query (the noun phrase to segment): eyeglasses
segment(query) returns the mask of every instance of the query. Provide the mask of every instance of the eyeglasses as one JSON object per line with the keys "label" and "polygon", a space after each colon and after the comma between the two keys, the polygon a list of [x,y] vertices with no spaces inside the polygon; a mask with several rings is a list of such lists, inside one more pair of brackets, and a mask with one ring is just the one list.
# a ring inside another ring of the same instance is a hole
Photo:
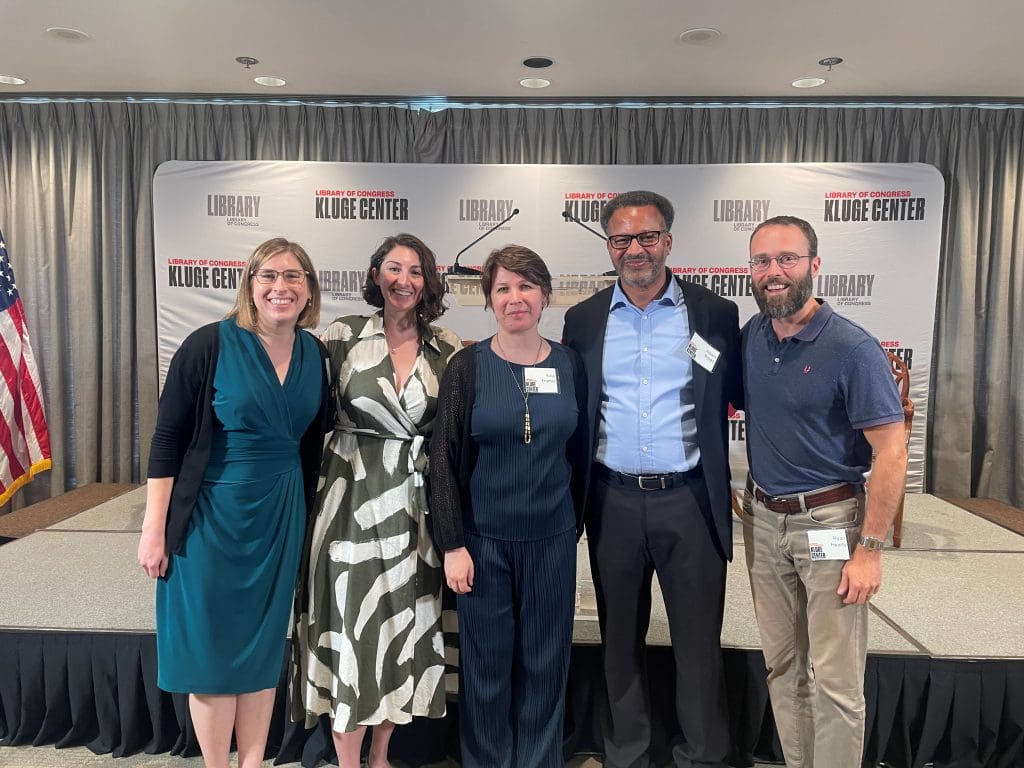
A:
{"label": "eyeglasses", "polygon": [[257,282],[264,285],[271,285],[275,283],[279,275],[283,277],[286,284],[295,285],[302,284],[305,280],[308,273],[304,271],[291,269],[280,271],[269,269],[262,269],[251,273]]}
{"label": "eyeglasses", "polygon": [[641,247],[648,247],[653,246],[658,243],[661,237],[666,231],[652,230],[633,234],[618,234],[607,237],[607,242],[614,248],[618,250],[623,250],[629,248],[634,238]]}
{"label": "eyeglasses", "polygon": [[752,271],[757,272],[761,272],[768,269],[772,261],[776,261],[780,268],[785,270],[792,268],[798,264],[800,260],[810,257],[787,253],[774,257],[759,255],[751,258],[749,262]]}

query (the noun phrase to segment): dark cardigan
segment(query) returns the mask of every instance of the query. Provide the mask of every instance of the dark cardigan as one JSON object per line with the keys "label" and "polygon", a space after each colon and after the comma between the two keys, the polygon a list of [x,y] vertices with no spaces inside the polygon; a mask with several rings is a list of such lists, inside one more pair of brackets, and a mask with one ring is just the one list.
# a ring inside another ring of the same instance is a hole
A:
{"label": "dark cardigan", "polygon": [[[219,321],[197,329],[186,338],[172,358],[160,400],[156,428],[152,439],[147,476],[151,478],[174,477],[174,483],[167,512],[165,531],[167,553],[180,553],[210,456],[215,418],[212,405],[214,378],[219,351]],[[327,349],[318,341],[317,345],[323,362],[321,401],[316,417],[301,438],[300,449],[307,513],[311,513],[321,463],[324,435],[329,428],[331,403]]]}
{"label": "dark cardigan", "polygon": [[[478,448],[471,434],[471,418],[475,401],[476,366],[477,344],[460,351],[452,357],[444,371],[439,392],[439,404],[430,451],[430,513],[434,542],[441,553],[464,547],[463,510],[471,508],[470,480],[477,461]],[[570,488],[575,512],[577,538],[583,534],[583,519],[584,480],[590,457],[588,442],[587,407],[587,381],[581,358],[573,349],[549,341],[552,347],[561,347],[567,355],[572,367],[579,418],[577,426],[566,447],[571,473]]]}

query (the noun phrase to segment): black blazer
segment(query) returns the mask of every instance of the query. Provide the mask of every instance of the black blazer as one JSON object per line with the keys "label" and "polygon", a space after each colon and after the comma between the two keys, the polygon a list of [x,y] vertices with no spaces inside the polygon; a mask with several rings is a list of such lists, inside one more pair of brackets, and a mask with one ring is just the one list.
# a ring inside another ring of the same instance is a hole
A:
{"label": "black blazer", "polygon": [[[470,484],[479,451],[472,435],[472,414],[476,399],[476,362],[480,341],[461,350],[450,359],[440,383],[437,414],[430,446],[430,473],[428,477],[431,527],[435,545],[441,553],[464,547],[463,511],[471,508]],[[590,456],[586,412],[586,378],[579,355],[570,349],[565,349],[573,370],[575,393],[579,414],[577,428],[565,448],[571,471],[570,489],[575,510],[577,539],[582,535],[585,485],[590,469]]]}
{"label": "black blazer", "polygon": [[[713,523],[723,557],[732,558],[732,523],[728,428],[728,404],[741,408],[743,400],[739,326],[737,305],[699,285],[676,278],[684,298],[691,333],[696,332],[721,353],[714,371],[710,373],[699,365],[693,363],[693,375],[698,445],[711,504]],[[614,287],[609,287],[566,311],[562,342],[581,354],[588,381],[588,417],[591,458],[596,448],[603,375],[603,358],[604,340]],[[590,487],[590,470],[588,466],[587,495]]]}

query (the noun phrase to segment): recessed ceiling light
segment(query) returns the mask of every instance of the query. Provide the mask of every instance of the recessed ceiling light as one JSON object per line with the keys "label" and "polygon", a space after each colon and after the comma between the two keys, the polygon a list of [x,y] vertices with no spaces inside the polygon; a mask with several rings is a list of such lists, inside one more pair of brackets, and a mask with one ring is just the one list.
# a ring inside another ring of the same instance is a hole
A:
{"label": "recessed ceiling light", "polygon": [[540,89],[545,88],[551,85],[551,81],[544,78],[528,77],[520,80],[519,82],[522,87],[533,89]]}
{"label": "recessed ceiling light", "polygon": [[6,75],[0,75],[0,84],[18,86],[26,84],[27,80],[16,76]]}
{"label": "recessed ceiling light", "polygon": [[538,56],[536,57],[529,57],[523,60],[523,65],[529,68],[538,69],[546,68],[553,65],[553,60],[547,57]]}
{"label": "recessed ceiling light", "polygon": [[55,26],[46,28],[46,33],[52,37],[69,42],[83,42],[91,39],[89,34],[81,30],[73,28]]}
{"label": "recessed ceiling light", "polygon": [[801,78],[793,81],[792,86],[796,88],[814,88],[825,84],[826,82],[825,78],[815,77],[809,77],[805,78]]}
{"label": "recessed ceiling light", "polygon": [[272,76],[259,76],[254,78],[254,82],[262,86],[269,87],[281,87],[286,85],[287,81],[281,78]]}
{"label": "recessed ceiling light", "polygon": [[685,44],[700,45],[709,44],[714,42],[720,38],[722,34],[718,29],[707,27],[690,28],[682,33],[678,36],[678,42]]}

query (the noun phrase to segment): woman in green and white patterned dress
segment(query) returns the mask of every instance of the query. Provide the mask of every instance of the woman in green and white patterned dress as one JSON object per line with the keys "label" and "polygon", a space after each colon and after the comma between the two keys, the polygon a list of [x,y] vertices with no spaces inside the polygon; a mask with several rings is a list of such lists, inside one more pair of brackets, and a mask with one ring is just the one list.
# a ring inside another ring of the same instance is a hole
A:
{"label": "woman in green and white patterned dress", "polygon": [[415,716],[439,718],[445,715],[444,664],[441,625],[442,565],[429,536],[425,481],[428,446],[436,409],[439,380],[450,357],[463,346],[452,331],[429,324],[443,313],[443,286],[437,274],[433,252],[415,236],[402,234],[386,239],[372,257],[363,294],[368,303],[382,310],[370,316],[345,316],[333,322],[322,337],[330,353],[337,409],[335,429],[324,455],[316,508],[298,600],[292,691],[293,717],[312,727],[321,715],[329,715],[340,768],[358,768],[365,726],[374,725],[368,761],[370,768],[387,767],[388,743],[395,724],[408,723]]}

